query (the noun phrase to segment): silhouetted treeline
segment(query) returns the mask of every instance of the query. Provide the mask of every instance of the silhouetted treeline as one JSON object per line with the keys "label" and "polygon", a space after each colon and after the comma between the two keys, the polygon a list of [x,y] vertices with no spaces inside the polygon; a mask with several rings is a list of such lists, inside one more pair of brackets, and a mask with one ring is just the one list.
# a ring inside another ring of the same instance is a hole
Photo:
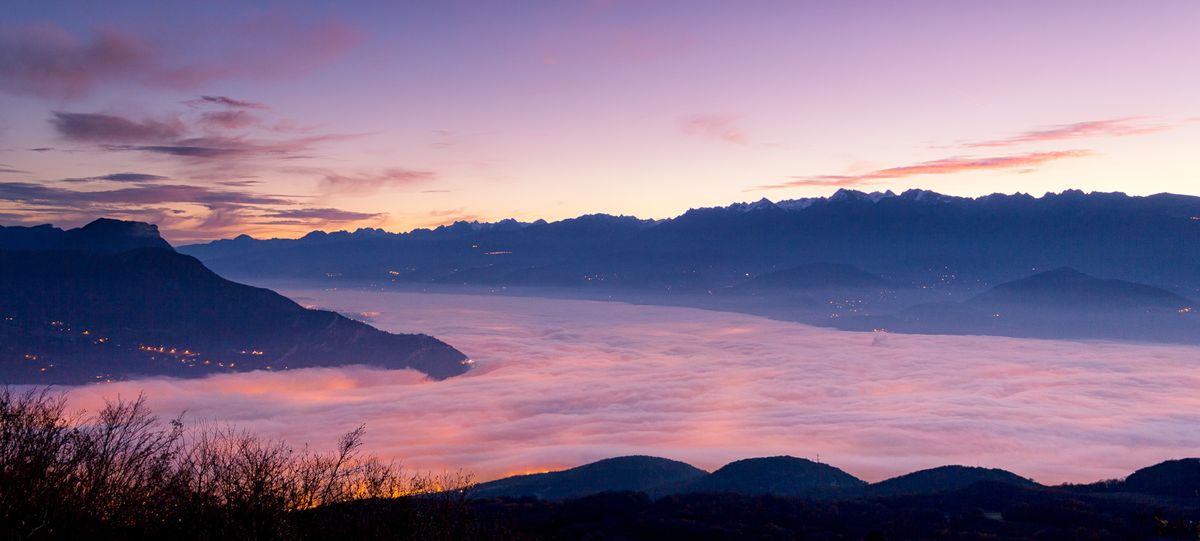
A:
{"label": "silhouetted treeline", "polygon": [[402,472],[397,466],[360,453],[362,427],[344,435],[333,453],[316,453],[229,428],[211,427],[186,428],[179,419],[164,422],[151,414],[143,399],[111,402],[93,416],[67,413],[64,398],[44,390],[16,391],[0,389],[0,534],[6,539],[247,539],[268,540],[305,539],[321,532],[325,525],[343,527],[333,515],[307,515],[302,522],[298,511],[366,499],[398,501],[420,499],[422,503],[407,514],[398,505],[389,522],[390,538],[434,539],[459,537],[456,531],[444,530],[465,524],[463,499],[470,480],[461,475],[435,477]]}

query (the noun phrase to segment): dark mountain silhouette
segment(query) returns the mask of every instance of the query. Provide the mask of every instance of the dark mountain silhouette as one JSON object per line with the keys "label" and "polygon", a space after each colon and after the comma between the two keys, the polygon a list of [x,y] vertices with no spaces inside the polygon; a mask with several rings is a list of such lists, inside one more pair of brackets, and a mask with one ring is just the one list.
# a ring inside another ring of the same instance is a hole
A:
{"label": "dark mountain silhouette", "polygon": [[1004,470],[953,465],[918,471],[871,484],[863,493],[872,496],[890,496],[910,494],[923,494],[959,490],[981,482],[1004,483],[1030,487],[1038,485],[1034,482]]}
{"label": "dark mountain silhouette", "polygon": [[641,492],[657,499],[680,495],[723,493],[832,500],[871,499],[952,493],[975,487],[986,487],[990,490],[1038,490],[1089,493],[1133,494],[1151,498],[1200,498],[1200,458],[1172,460],[1137,470],[1125,479],[1078,485],[1045,486],[1002,469],[949,465],[914,472],[869,484],[833,466],[790,456],[755,458],[734,461],[711,473],[706,472],[682,462],[650,456],[629,456],[607,459],[563,471],[515,476],[480,484],[470,492],[473,498],[517,498],[530,497],[545,500],[565,500],[614,491]]}
{"label": "dark mountain silhouette", "polygon": [[770,457],[743,459],[726,465],[711,474],[676,488],[676,492],[698,493],[715,492],[729,492],[743,494],[809,495],[832,491],[857,488],[867,484],[863,481],[843,471],[829,465],[789,456]]}
{"label": "dark mountain silhouette", "polygon": [[745,494],[818,495],[862,487],[866,483],[832,466],[793,457],[785,456],[745,459],[728,464],[711,474],[682,462],[650,456],[630,456],[608,459],[563,471],[515,476],[478,485],[471,495],[478,498],[505,497],[533,497],[552,500],[574,498],[609,491],[633,491],[658,496],[681,493],[728,492]]}
{"label": "dark mountain silhouette", "polygon": [[1187,459],[1170,460],[1138,470],[1125,479],[1123,489],[1128,492],[1176,497],[1200,498],[1200,458],[1185,458]]}
{"label": "dark mountain silhouette", "polygon": [[0,227],[0,249],[9,250],[74,250],[105,254],[117,253],[140,248],[151,248],[175,251],[170,244],[160,237],[157,227],[151,224],[100,218],[80,228],[64,230],[48,225],[43,225],[32,227]]}
{"label": "dark mountain silhouette", "polygon": [[141,375],[199,376],[219,372],[360,364],[394,368],[414,368],[436,378],[454,376],[467,370],[465,355],[429,336],[389,334],[328,311],[306,309],[272,291],[231,282],[214,274],[195,258],[175,252],[149,224],[99,220],[80,229],[65,231],[41,228],[5,228],[0,256],[0,381],[7,383],[79,383]]}
{"label": "dark mountain silhouette", "polygon": [[746,282],[742,287],[776,289],[881,288],[894,287],[890,282],[876,275],[867,272],[852,265],[829,263],[810,263],[782,270],[774,271],[759,275]]}
{"label": "dark mountain silhouette", "polygon": [[707,475],[707,472],[678,461],[648,456],[627,456],[607,459],[562,471],[516,476],[478,485],[472,491],[472,496],[480,498],[509,497],[534,497],[547,500],[569,499],[597,493],[612,491],[631,491],[653,493],[661,487],[675,485]]}
{"label": "dark mountain silhouette", "polygon": [[[1200,255],[1193,249],[1200,237],[1200,197],[1165,194],[1144,197],[1072,191],[1036,197],[1021,194],[959,199],[916,189],[899,194],[840,191],[832,197],[694,209],[672,219],[653,221],[606,215],[591,215],[562,221],[523,223],[510,220],[490,224],[469,222],[393,235],[375,229],[333,233],[315,232],[300,239],[256,240],[244,237],[181,248],[222,272],[237,276],[324,279],[328,272],[346,279],[409,282],[459,282],[495,284],[522,280],[523,271],[540,270],[559,284],[715,288],[733,286],[753,276],[810,263],[839,262],[865,269],[896,282],[930,286],[995,284],[1025,276],[1031,268],[1072,267],[1086,273],[1189,291],[1200,289]],[[663,272],[646,274],[646,266],[662,267],[662,260],[673,263]]]}
{"label": "dark mountain silhouette", "polygon": [[1185,458],[1166,461],[1137,470],[1124,479],[1105,480],[1089,484],[1068,486],[1076,492],[1095,493],[1139,494],[1173,498],[1200,499],[1200,458]]}

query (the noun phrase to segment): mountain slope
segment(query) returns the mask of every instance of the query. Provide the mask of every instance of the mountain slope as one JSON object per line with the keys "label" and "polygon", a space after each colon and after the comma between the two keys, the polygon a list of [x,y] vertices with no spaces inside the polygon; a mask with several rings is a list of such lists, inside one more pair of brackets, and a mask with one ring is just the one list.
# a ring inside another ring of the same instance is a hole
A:
{"label": "mountain slope", "polygon": [[648,456],[627,456],[607,459],[562,471],[516,476],[477,485],[472,491],[472,496],[479,498],[510,497],[534,497],[547,500],[569,499],[602,492],[617,491],[632,491],[652,493],[660,487],[678,484],[707,475],[707,472],[678,461]]}
{"label": "mountain slope", "polygon": [[1096,278],[1069,268],[1059,268],[998,285],[963,302],[923,303],[890,314],[862,317],[844,318],[831,322],[832,326],[848,330],[884,329],[896,332],[937,334],[970,334],[1044,338],[1091,339],[1099,338],[1186,343],[1200,343],[1200,316],[1194,308],[1194,302],[1161,288],[1122,280]]}
{"label": "mountain slope", "polygon": [[829,465],[789,456],[778,456],[738,460],[726,465],[709,475],[675,488],[672,492],[689,493],[728,492],[744,494],[767,494],[791,496],[820,494],[862,487],[865,482],[841,470]]}
{"label": "mountain slope", "polygon": [[63,232],[48,250],[0,250],[0,334],[4,339],[0,351],[0,381],[7,383],[78,383],[142,375],[199,376],[218,372],[362,364],[391,368],[415,368],[437,379],[456,375],[467,370],[466,357],[448,345],[425,335],[394,335],[327,311],[309,310],[272,291],[235,283],[217,276],[192,257],[176,253],[157,234],[152,225],[110,221],[97,221],[82,229]]}
{"label": "mountain slope", "polygon": [[872,496],[892,496],[910,494],[926,494],[959,490],[980,482],[1004,483],[1032,487],[1037,484],[1005,470],[962,466],[942,466],[935,468],[918,471],[871,484],[864,492]]}
{"label": "mountain slope", "polygon": [[1081,309],[1123,310],[1128,309],[1156,309],[1177,310],[1191,304],[1188,300],[1161,288],[1122,280],[1104,279],[1093,277],[1068,267],[1061,267],[1056,269],[998,285],[970,300],[972,305],[999,308],[1010,307],[1029,309],[1049,307],[1060,310]]}

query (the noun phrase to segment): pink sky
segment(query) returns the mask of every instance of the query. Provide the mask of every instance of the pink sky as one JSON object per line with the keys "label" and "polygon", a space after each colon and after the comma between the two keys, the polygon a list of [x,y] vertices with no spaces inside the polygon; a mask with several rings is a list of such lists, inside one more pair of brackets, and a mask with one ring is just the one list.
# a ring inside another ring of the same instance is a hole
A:
{"label": "pink sky", "polygon": [[1200,376],[1195,369],[1200,347],[961,336],[889,335],[844,332],[744,315],[694,309],[586,301],[490,296],[411,294],[345,290],[288,291],[299,302],[373,315],[372,323],[394,332],[428,332],[453,344],[475,360],[477,368],[463,376],[432,383],[416,372],[345,368],[243,373],[196,380],[150,379],[83,387],[72,392],[73,405],[95,410],[105,399],[145,392],[153,409],[167,418],[186,410],[189,423],[205,419],[232,423],[260,435],[328,450],[339,435],[365,422],[369,450],[418,470],[467,470],[484,480],[513,474],[565,468],[617,455],[648,454],[683,460],[710,471],[734,459],[784,454],[822,460],[869,481],[945,464],[1000,467],[1044,483],[1085,482],[1118,477],[1166,459],[1194,456],[1200,447]]}
{"label": "pink sky", "polygon": [[595,211],[667,218],[692,207],[829,194],[839,186],[868,190],[923,188],[959,195],[1083,190],[1200,194],[1200,164],[1194,159],[1200,134],[1200,36],[1200,4],[1186,0],[1149,2],[918,2],[670,1],[454,2],[353,2],[322,9],[283,2],[164,5],[153,2],[32,2],[9,6],[0,25],[0,223],[80,224],[101,215],[156,221],[175,242],[235,235],[296,236],[310,230],[368,226],[402,230],[466,219],[557,219]]}

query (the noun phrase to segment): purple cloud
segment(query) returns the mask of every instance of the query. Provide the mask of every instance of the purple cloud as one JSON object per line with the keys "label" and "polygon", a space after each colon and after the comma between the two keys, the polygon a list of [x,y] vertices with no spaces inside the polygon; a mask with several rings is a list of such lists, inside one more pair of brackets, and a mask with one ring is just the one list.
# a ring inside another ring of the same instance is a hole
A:
{"label": "purple cloud", "polygon": [[216,105],[238,109],[252,109],[267,110],[271,108],[263,103],[237,99],[225,96],[218,96],[204,95],[199,98],[185,102],[190,105]]}
{"label": "purple cloud", "polygon": [[327,173],[322,179],[319,185],[321,190],[327,193],[358,192],[370,192],[382,189],[407,186],[429,182],[437,178],[437,173],[430,171],[399,168],[391,168],[375,173],[346,174],[336,173]]}
{"label": "purple cloud", "polygon": [[54,112],[50,121],[61,138],[71,141],[95,143],[113,143],[156,142],[172,140],[183,135],[185,131],[183,124],[177,120],[169,122],[154,120],[134,121],[120,116],[92,113]]}
{"label": "purple cloud", "polygon": [[0,173],[15,174],[32,174],[28,171],[18,169],[6,164],[0,164]]}
{"label": "purple cloud", "polygon": [[347,222],[371,219],[381,217],[381,213],[367,213],[350,211],[333,208],[303,208],[299,209],[288,209],[264,213],[263,217],[303,222],[314,220],[325,222]]}
{"label": "purple cloud", "polygon": [[737,126],[736,116],[722,114],[696,114],[683,117],[679,121],[679,128],[686,134],[706,137],[722,141],[739,144],[745,144],[749,143],[749,137],[742,129]]}
{"label": "purple cloud", "polygon": [[146,205],[169,203],[185,203],[207,205],[235,204],[240,205],[291,205],[293,201],[282,197],[191,185],[149,185],[98,191],[81,191],[49,186],[40,183],[22,182],[0,182],[0,200],[4,200],[39,206],[69,206],[84,207],[101,204]]}
{"label": "purple cloud", "polygon": [[0,90],[15,94],[69,98],[88,95],[100,80],[124,79],[151,67],[154,55],[153,49],[133,35],[109,29],[97,30],[89,40],[81,41],[56,24],[40,24],[26,26],[0,25]]}
{"label": "purple cloud", "polygon": [[124,172],[92,177],[84,177],[63,179],[64,182],[75,182],[73,183],[85,182],[106,181],[128,183],[143,183],[160,181],[169,179],[169,177],[143,173]]}
{"label": "purple cloud", "polygon": [[[300,75],[327,64],[343,55],[361,41],[362,35],[344,23],[334,20],[301,23],[280,15],[266,15],[211,28],[200,41],[180,39],[167,42],[152,42],[138,33],[109,28],[98,29],[85,36],[76,36],[56,24],[0,25],[0,92],[42,97],[75,98],[86,96],[103,84],[132,84],[175,89],[194,88],[211,81],[280,79]],[[241,106],[233,100],[226,106]]]}
{"label": "purple cloud", "polygon": [[262,121],[258,116],[244,110],[234,110],[230,111],[212,111],[203,113],[200,118],[199,123],[205,127],[221,130],[237,130],[257,125]]}

